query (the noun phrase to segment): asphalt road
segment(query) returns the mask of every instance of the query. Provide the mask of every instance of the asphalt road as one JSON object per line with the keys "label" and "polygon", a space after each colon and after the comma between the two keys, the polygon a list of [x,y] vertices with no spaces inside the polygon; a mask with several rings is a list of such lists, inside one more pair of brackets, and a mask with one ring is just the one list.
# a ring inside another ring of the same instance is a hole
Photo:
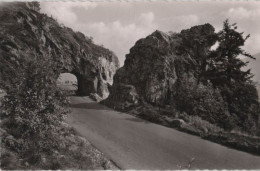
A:
{"label": "asphalt road", "polygon": [[195,136],[180,132],[176,130],[148,122],[127,114],[121,113],[113,110],[102,105],[98,104],[87,97],[77,97],[73,96],[71,99],[71,112],[66,121],[73,126],[81,135],[86,137],[91,143],[103,152],[106,156],[112,160],[122,169],[179,169],[183,168],[198,169],[260,169],[260,157],[228,148],[215,143],[207,141]]}

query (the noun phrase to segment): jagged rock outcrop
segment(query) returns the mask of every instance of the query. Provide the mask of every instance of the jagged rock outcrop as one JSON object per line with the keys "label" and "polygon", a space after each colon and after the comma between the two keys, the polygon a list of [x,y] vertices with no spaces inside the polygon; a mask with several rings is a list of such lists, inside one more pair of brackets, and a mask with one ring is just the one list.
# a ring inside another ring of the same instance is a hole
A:
{"label": "jagged rock outcrop", "polygon": [[123,67],[118,70],[114,78],[114,83],[110,90],[110,94],[108,99],[104,103],[116,108],[123,108],[143,102],[146,102],[155,105],[160,106],[174,103],[174,95],[178,89],[179,84],[176,84],[184,79],[194,81],[199,79],[198,71],[204,68],[201,58],[206,58],[210,48],[216,41],[213,27],[209,24],[204,24],[206,25],[195,26],[189,29],[181,31],[180,33],[165,33],[158,30],[145,38],[138,40],[134,46],[130,49],[130,53],[126,56],[126,60]]}
{"label": "jagged rock outcrop", "polygon": [[114,75],[119,66],[119,62],[118,59],[113,52],[103,47],[94,44],[91,39],[79,32],[75,32],[71,29],[58,24],[58,22],[45,14],[41,14],[39,11],[40,7],[38,2],[16,2],[14,3],[7,3],[1,4],[0,9],[0,78],[9,75],[7,67],[18,67],[22,64],[20,59],[30,59],[35,57],[35,56],[44,58],[46,57],[50,57],[54,64],[57,65],[57,76],[62,72],[68,72],[74,74],[78,80],[78,93],[81,95],[88,95],[91,93],[97,93],[100,97],[105,98],[108,96],[108,85],[112,85]]}

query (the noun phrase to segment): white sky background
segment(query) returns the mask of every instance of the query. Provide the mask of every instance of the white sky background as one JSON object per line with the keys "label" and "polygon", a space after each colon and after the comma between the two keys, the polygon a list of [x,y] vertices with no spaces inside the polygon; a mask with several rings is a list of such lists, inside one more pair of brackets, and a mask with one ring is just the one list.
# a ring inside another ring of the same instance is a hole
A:
{"label": "white sky background", "polygon": [[115,52],[119,59],[121,67],[124,64],[125,56],[138,39],[145,37],[157,29],[166,32],[170,31],[177,32],[195,25],[210,23],[218,30],[222,28],[223,21],[228,17],[232,23],[236,22],[238,25],[239,31],[243,31],[247,34],[252,34],[245,45],[245,49],[252,54],[256,54],[260,52],[260,2],[217,2],[211,1],[213,2],[41,2],[41,11],[57,19],[61,23],[71,28],[75,31],[79,31],[94,38],[94,42],[98,44],[102,44],[106,47]]}

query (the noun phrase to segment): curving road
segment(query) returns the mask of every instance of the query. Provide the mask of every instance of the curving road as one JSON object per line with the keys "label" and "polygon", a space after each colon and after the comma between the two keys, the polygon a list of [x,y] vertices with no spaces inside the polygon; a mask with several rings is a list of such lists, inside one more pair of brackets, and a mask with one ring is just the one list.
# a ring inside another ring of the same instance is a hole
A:
{"label": "curving road", "polygon": [[81,97],[71,96],[71,112],[66,121],[73,126],[81,135],[85,137],[108,157],[112,160],[122,169],[179,169],[183,168],[198,169],[260,169],[260,157],[228,148],[202,139],[198,137],[177,131],[173,129],[148,122],[127,114],[118,112],[99,104],[98,104],[87,97]]}

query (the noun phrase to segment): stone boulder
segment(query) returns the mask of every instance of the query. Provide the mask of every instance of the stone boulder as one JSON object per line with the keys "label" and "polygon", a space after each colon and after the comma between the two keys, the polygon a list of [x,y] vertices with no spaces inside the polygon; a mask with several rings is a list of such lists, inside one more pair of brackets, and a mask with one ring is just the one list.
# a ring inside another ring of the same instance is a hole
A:
{"label": "stone boulder", "polygon": [[[195,26],[189,29],[181,31],[180,33],[166,33],[157,30],[153,33],[145,38],[138,40],[130,50],[130,53],[126,55],[124,66],[117,71],[114,77],[114,82],[111,88],[111,92],[106,102],[115,105],[125,102],[134,104],[146,102],[161,107],[174,103],[174,94],[178,91],[179,81],[183,79],[196,80],[198,79],[198,72],[203,66],[199,59],[206,57],[210,48],[215,42],[215,37],[214,28],[209,24]],[[131,101],[130,98],[137,99]]]}
{"label": "stone boulder", "polygon": [[[123,110],[134,105],[138,104],[139,100],[140,100],[135,88],[133,85],[121,84],[117,84],[119,85],[113,86],[110,90],[110,94],[113,94],[106,100],[102,102],[105,103],[105,104],[116,109],[120,109]],[[111,100],[112,99],[114,100]]]}

